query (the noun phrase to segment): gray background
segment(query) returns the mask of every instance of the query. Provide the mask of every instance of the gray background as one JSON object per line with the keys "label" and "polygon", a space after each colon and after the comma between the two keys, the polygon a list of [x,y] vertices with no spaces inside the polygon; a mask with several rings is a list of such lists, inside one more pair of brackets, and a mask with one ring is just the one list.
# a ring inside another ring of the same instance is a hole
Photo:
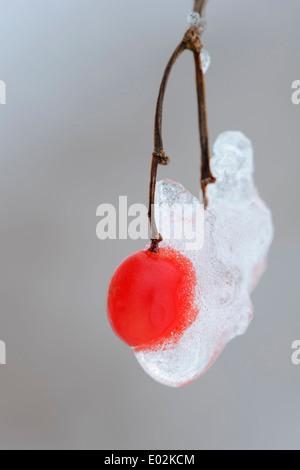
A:
{"label": "gray background", "polygon": [[[144,241],[99,241],[96,236],[96,207],[103,202],[117,204],[119,195],[128,195],[130,204],[147,201],[155,100],[164,65],[186,29],[186,18],[191,9],[192,0],[47,0],[0,0],[0,78],[7,83],[7,106],[0,106],[0,214],[1,264],[0,295],[1,303],[0,338],[7,343],[8,365],[0,367],[0,445],[2,449],[293,449],[300,449],[300,413],[299,402],[300,368],[291,364],[291,343],[300,337],[299,292],[299,127],[300,107],[291,104],[291,82],[300,78],[299,18],[300,0],[211,0],[208,9],[208,28],[203,41],[213,59],[207,78],[207,93],[211,142],[222,130],[241,129],[252,139],[256,152],[256,181],[262,195],[273,211],[276,228],[276,239],[272,247],[268,271],[254,294],[255,318],[246,335],[233,341],[206,375],[187,387],[173,390],[155,383],[140,368],[129,349],[113,335],[106,317],[106,290],[113,271],[125,256],[143,247]],[[186,53],[176,67],[167,94],[164,127],[165,146],[172,159],[171,167],[160,169],[160,176],[179,180],[197,195],[198,189],[199,150],[192,55]]]}

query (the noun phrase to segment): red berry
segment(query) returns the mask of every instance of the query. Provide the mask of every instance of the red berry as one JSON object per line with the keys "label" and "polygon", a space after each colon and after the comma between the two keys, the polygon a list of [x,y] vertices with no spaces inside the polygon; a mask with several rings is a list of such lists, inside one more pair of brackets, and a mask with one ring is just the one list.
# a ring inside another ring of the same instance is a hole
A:
{"label": "red berry", "polygon": [[197,313],[193,307],[195,295],[196,277],[194,268],[190,260],[175,250],[161,248],[157,253],[146,251],[138,252],[125,260],[116,271],[110,283],[107,306],[109,320],[114,331],[123,341],[135,348],[155,348],[171,338],[173,342],[179,339],[184,330],[195,320]]}

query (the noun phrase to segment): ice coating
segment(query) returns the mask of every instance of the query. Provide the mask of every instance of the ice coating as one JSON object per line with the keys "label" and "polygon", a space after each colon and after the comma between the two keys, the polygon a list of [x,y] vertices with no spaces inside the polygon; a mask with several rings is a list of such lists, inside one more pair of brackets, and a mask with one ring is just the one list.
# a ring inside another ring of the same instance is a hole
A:
{"label": "ice coating", "polygon": [[[199,312],[196,320],[175,343],[170,340],[156,350],[146,349],[135,352],[137,359],[146,372],[158,382],[171,386],[181,386],[195,379],[209,368],[227,343],[238,335],[244,334],[252,318],[253,312],[250,296],[265,268],[267,254],[273,238],[273,230],[271,213],[259,196],[253,180],[254,167],[252,143],[240,132],[229,131],[220,135],[215,143],[212,161],[212,170],[217,179],[217,183],[209,186],[207,192],[209,204],[204,216],[204,227],[197,225],[197,230],[204,230],[204,243],[202,249],[186,250],[187,238],[175,239],[174,226],[181,214],[172,210],[174,206],[193,205],[192,218],[196,219],[196,208],[200,201],[189,193],[181,184],[168,180],[160,181],[157,185],[156,202],[164,218],[171,217],[171,238],[162,242],[162,246],[169,246],[181,252],[193,262],[197,276],[197,284],[196,307]],[[161,233],[164,237],[164,227],[160,226]]]}
{"label": "ice coating", "polygon": [[190,13],[187,19],[187,21],[190,25],[191,26],[198,28],[201,25],[202,21],[200,14],[198,12],[194,12],[194,11]]}
{"label": "ice coating", "polygon": [[201,52],[201,59],[202,69],[204,74],[206,73],[211,63],[211,59],[210,55],[206,49],[202,49]]}

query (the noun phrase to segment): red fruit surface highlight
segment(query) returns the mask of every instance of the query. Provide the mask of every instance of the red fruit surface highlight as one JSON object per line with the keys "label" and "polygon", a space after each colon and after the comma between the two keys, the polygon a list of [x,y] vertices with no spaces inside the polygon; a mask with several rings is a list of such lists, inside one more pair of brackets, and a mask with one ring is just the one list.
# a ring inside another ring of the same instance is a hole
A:
{"label": "red fruit surface highlight", "polygon": [[173,342],[179,339],[188,326],[196,319],[197,312],[193,306],[195,297],[196,277],[194,268],[190,260],[180,253],[174,250],[161,248],[159,252],[141,251],[127,258],[116,271],[111,281],[108,294],[107,308],[109,320],[114,331],[123,341],[132,347],[140,349],[148,348],[155,349],[171,338]]}

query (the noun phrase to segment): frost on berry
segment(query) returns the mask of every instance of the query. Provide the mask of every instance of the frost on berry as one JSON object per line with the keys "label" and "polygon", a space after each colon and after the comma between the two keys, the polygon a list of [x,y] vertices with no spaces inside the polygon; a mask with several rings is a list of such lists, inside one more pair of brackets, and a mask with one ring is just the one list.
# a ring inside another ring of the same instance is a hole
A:
{"label": "frost on berry", "polygon": [[[154,346],[146,346],[134,351],[137,359],[146,372],[157,381],[170,386],[180,386],[190,382],[205,372],[213,363],[227,343],[238,335],[244,334],[253,316],[253,309],[249,295],[258,282],[266,266],[266,259],[273,237],[273,230],[271,213],[259,196],[253,180],[254,167],[252,143],[240,132],[225,132],[219,136],[214,146],[214,154],[212,160],[212,172],[217,178],[217,183],[208,186],[207,193],[209,205],[205,212],[204,227],[204,247],[191,251],[186,251],[186,238],[176,239],[174,232],[176,214],[171,209],[175,205],[191,204],[195,207],[200,202],[179,184],[168,180],[158,182],[156,194],[156,203],[166,218],[171,217],[171,238],[161,243],[161,249],[171,249],[181,253],[192,262],[196,276],[194,308],[197,313],[195,319],[188,328],[184,329],[180,337],[170,338]],[[161,232],[164,237],[163,226]]]}

